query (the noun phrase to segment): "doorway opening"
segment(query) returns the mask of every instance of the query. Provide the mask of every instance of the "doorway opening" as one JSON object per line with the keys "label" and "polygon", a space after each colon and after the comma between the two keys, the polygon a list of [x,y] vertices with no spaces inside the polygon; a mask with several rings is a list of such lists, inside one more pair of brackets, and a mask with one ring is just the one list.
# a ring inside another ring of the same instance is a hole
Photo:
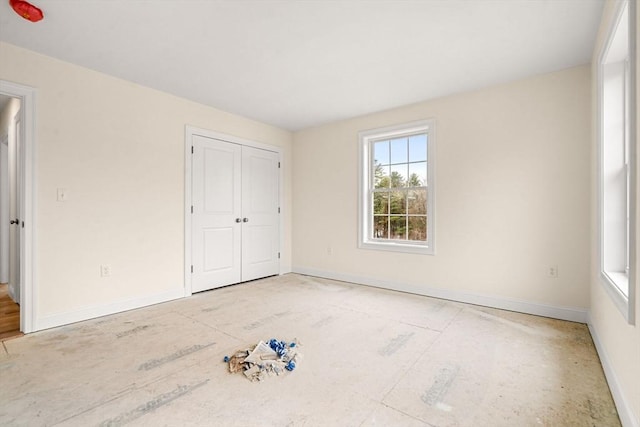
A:
{"label": "doorway opening", "polygon": [[20,159],[18,154],[22,145],[21,136],[21,99],[0,94],[0,339],[12,338],[21,335],[20,320],[20,237],[20,222],[16,220],[18,216],[18,195],[21,191],[18,180],[20,174],[18,170]]}
{"label": "doorway opening", "polygon": [[[33,212],[34,182],[34,153],[35,91],[31,88],[10,82],[0,80],[0,284],[0,292],[7,291],[5,296],[0,295],[0,333],[5,323],[16,334],[29,333],[37,330],[34,319],[35,309],[35,297],[33,264],[34,218]],[[15,327],[15,317],[19,317],[19,324],[16,332]]]}

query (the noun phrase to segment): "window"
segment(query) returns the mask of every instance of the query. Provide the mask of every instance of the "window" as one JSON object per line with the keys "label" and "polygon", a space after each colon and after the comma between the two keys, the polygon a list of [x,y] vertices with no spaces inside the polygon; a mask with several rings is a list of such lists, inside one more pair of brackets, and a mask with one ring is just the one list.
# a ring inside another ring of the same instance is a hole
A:
{"label": "window", "polygon": [[600,269],[602,281],[613,301],[630,323],[634,323],[635,261],[635,213],[636,139],[635,119],[636,111],[635,88],[635,53],[631,42],[635,32],[635,24],[628,17],[636,15],[629,2],[621,2],[606,43],[599,58],[598,77],[599,136],[598,134],[600,183],[599,211],[600,229]]}
{"label": "window", "polygon": [[422,121],[403,125],[360,132],[360,202],[359,247],[364,248],[430,254],[434,254],[434,168],[435,134],[433,121]]}

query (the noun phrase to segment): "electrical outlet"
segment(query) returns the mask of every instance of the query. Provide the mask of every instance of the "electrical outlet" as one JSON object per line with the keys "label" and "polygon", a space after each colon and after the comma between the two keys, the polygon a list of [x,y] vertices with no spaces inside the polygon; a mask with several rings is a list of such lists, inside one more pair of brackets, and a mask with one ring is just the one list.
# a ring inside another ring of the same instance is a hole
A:
{"label": "electrical outlet", "polygon": [[558,266],[556,265],[550,265],[547,269],[547,277],[552,278],[558,278]]}
{"label": "electrical outlet", "polygon": [[328,246],[327,249],[327,255],[332,255],[333,251],[331,246]]}
{"label": "electrical outlet", "polygon": [[100,276],[103,277],[107,277],[111,276],[112,270],[111,271],[111,266],[106,264],[102,264],[104,265],[100,265]]}

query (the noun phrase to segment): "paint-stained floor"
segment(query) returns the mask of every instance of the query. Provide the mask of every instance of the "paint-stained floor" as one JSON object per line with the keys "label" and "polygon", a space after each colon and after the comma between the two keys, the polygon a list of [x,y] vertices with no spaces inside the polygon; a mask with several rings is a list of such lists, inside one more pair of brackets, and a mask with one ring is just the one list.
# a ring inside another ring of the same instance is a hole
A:
{"label": "paint-stained floor", "polygon": [[[620,426],[619,420],[594,347],[585,325],[291,274],[198,294],[193,297],[37,333],[5,342],[0,351],[0,425],[15,426],[285,426]],[[223,356],[271,338],[300,341],[303,356],[294,372],[253,383],[240,374],[228,374]]]}

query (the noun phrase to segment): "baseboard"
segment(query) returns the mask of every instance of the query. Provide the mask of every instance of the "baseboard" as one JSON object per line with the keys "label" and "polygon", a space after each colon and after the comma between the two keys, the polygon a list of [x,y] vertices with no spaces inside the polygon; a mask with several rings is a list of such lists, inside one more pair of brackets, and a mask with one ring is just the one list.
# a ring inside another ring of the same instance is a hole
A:
{"label": "baseboard", "polygon": [[607,382],[615,403],[621,423],[623,427],[640,427],[640,421],[633,413],[628,400],[625,396],[620,385],[618,378],[613,368],[609,357],[604,347],[601,342],[596,330],[593,326],[590,316],[588,316],[588,326],[604,371]]}
{"label": "baseboard", "polygon": [[342,281],[404,292],[460,302],[523,313],[582,323],[587,323],[587,309],[581,308],[555,306],[536,303],[499,296],[455,291],[439,288],[424,287],[399,282],[352,275],[303,267],[293,266],[293,272],[295,273]]}
{"label": "baseboard", "polygon": [[176,289],[158,294],[136,298],[123,300],[103,305],[97,305],[70,312],[57,313],[52,315],[36,318],[33,332],[96,318],[156,304],[185,297],[184,289],[181,287]]}
{"label": "baseboard", "polygon": [[280,266],[279,271],[279,275],[282,275],[287,274],[292,272],[292,268],[290,264],[285,264],[281,263]]}

